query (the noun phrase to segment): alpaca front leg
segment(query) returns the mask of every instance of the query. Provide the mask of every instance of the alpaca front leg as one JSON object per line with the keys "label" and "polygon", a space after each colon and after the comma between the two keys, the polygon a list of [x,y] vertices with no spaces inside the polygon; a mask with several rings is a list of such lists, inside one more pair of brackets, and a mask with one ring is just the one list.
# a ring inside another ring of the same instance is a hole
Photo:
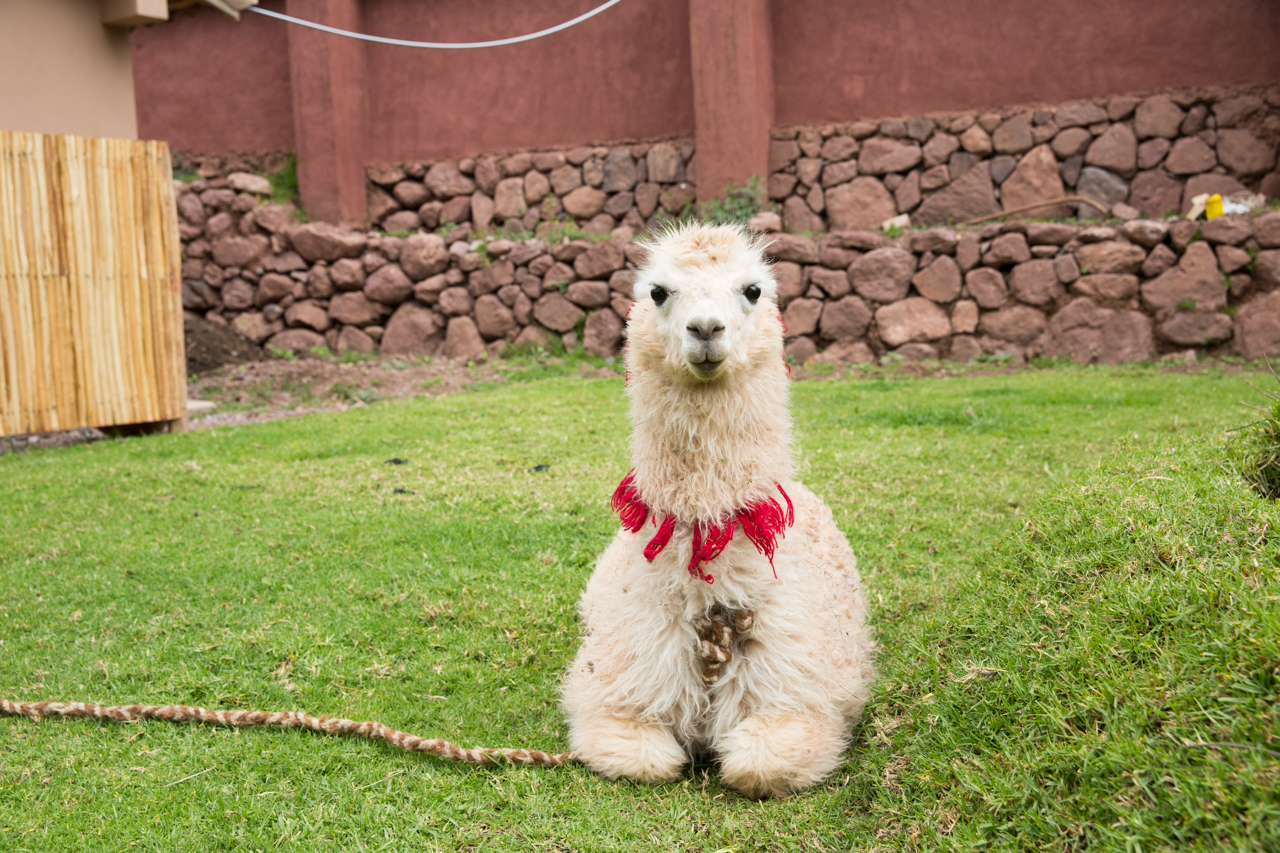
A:
{"label": "alpaca front leg", "polygon": [[643,721],[636,715],[618,711],[597,711],[570,721],[570,746],[576,757],[596,772],[610,779],[625,777],[648,783],[677,780],[688,758],[669,726]]}
{"label": "alpaca front leg", "polygon": [[818,714],[802,716],[784,715],[748,717],[720,738],[714,746],[720,760],[722,778],[727,784],[748,798],[780,797],[811,787],[824,779],[838,766],[848,738],[847,725],[839,714]]}

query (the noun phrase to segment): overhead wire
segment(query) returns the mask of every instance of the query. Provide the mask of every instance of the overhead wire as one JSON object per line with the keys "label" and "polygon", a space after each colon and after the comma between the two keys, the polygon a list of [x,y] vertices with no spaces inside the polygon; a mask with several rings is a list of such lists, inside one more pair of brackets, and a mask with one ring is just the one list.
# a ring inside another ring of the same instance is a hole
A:
{"label": "overhead wire", "polygon": [[251,5],[245,10],[301,26],[344,37],[375,43],[414,48],[447,50],[478,49],[516,44],[541,38],[560,32],[583,22],[618,4],[622,0],[609,0],[601,5],[564,23],[525,35],[502,39],[478,42],[432,42],[397,39],[370,35],[332,27]]}

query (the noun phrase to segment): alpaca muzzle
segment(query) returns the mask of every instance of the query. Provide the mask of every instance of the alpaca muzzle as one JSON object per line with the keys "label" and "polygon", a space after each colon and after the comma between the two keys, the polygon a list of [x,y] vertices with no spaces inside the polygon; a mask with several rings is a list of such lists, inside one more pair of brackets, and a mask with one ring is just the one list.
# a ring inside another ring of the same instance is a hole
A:
{"label": "alpaca muzzle", "polygon": [[704,334],[690,326],[687,331],[682,351],[686,361],[699,375],[708,376],[715,373],[719,368],[728,354],[729,347],[725,339],[722,327],[709,333]]}
{"label": "alpaca muzzle", "polygon": [[729,347],[726,339],[725,322],[714,310],[707,310],[707,306],[700,305],[695,309],[695,313],[686,324],[682,353],[686,360],[700,375],[707,376],[715,373],[728,354]]}

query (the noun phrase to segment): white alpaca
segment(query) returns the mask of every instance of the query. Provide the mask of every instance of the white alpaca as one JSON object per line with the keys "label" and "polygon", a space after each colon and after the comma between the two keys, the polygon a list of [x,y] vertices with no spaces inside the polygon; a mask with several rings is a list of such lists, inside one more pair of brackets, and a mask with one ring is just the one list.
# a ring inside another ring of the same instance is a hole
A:
{"label": "white alpaca", "polygon": [[775,284],[760,247],[738,228],[689,225],[662,235],[649,245],[649,259],[637,276],[626,357],[632,406],[634,471],[614,496],[625,526],[599,560],[580,602],[586,635],[565,680],[563,694],[575,756],[609,779],[624,776],[647,782],[676,779],[693,754],[715,753],[725,782],[749,797],[780,796],[812,786],[834,771],[874,680],[872,641],[864,624],[864,603],[854,555],[823,501],[792,479],[788,380]]}

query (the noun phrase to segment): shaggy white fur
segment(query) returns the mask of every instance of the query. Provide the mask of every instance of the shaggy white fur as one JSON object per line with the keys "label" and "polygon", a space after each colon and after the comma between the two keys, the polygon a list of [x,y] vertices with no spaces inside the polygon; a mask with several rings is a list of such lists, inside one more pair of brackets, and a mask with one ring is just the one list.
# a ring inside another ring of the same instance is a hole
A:
{"label": "shaggy white fur", "polygon": [[[692,755],[713,752],[726,782],[748,797],[781,796],[816,784],[835,769],[874,680],[874,644],[864,623],[864,603],[854,555],[824,502],[792,478],[788,381],[775,283],[760,246],[739,229],[692,224],[669,232],[649,244],[649,259],[637,275],[626,357],[632,406],[634,482],[652,513],[639,532],[621,531],[599,560],[580,602],[586,635],[564,682],[563,702],[569,717],[571,747],[579,759],[608,778],[626,777],[652,782],[677,778]],[[780,484],[794,501],[796,521],[778,547],[772,566],[740,529],[723,552],[704,567],[715,579],[710,585],[688,572],[694,523],[716,523],[756,501],[777,497]],[[750,611],[749,627],[732,635],[729,661],[709,665],[697,632],[712,612]],[[672,540],[651,564],[642,552],[666,514],[679,519]]]}

